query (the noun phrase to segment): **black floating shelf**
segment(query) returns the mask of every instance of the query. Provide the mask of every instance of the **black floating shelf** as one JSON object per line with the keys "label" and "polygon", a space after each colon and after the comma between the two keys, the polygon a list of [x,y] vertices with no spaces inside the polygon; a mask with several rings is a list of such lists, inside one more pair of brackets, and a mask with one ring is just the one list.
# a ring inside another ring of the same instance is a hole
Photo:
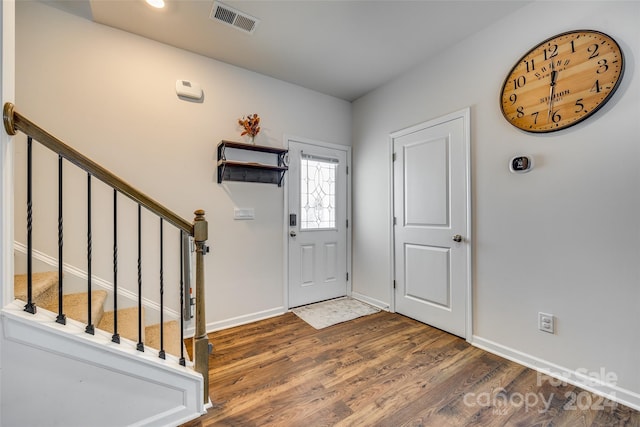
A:
{"label": "black floating shelf", "polygon": [[[217,156],[218,160],[217,167],[217,180],[219,184],[223,181],[237,181],[276,184],[281,187],[285,172],[289,169],[285,163],[285,156],[289,150],[277,148],[229,141],[222,141],[218,144],[217,151]],[[270,153],[276,155],[277,159],[277,165],[272,165],[260,163],[236,161],[226,159],[225,152],[225,148],[230,148],[258,152]]]}

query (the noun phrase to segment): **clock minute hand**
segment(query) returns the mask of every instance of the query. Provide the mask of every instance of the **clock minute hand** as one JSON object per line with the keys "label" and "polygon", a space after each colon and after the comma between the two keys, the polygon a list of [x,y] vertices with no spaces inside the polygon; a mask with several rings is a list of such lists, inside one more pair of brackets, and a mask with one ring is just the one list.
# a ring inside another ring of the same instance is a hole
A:
{"label": "clock minute hand", "polygon": [[550,122],[553,114],[553,106],[554,102],[555,86],[556,82],[558,73],[554,68],[553,61],[551,64],[551,70],[552,70],[550,75],[551,79],[550,86],[549,103],[548,112],[548,122]]}

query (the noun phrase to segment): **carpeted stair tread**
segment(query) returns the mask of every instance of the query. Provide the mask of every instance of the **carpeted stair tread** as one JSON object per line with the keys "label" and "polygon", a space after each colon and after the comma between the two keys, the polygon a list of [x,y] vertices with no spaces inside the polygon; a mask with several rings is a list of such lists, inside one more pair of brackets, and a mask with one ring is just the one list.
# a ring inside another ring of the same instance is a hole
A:
{"label": "carpeted stair tread", "polygon": [[[32,294],[33,302],[38,306],[44,306],[56,301],[58,280],[58,272],[49,271],[49,272],[32,273]],[[25,274],[14,276],[14,298],[27,302],[27,275]]]}
{"label": "carpeted stair tread", "polygon": [[[53,272],[32,273],[32,297],[37,307],[58,313],[58,272]],[[92,290],[92,323],[102,330],[113,333],[114,312],[110,311],[105,313],[104,306],[108,293],[103,290]],[[67,318],[87,324],[87,292],[63,295],[63,311]],[[184,356],[188,361],[189,356],[180,337],[180,324],[178,320],[164,322],[164,352],[180,358],[182,349]],[[137,307],[118,310],[118,333],[121,337],[138,342],[138,311]],[[146,347],[160,350],[160,324],[155,324],[143,328],[143,341]],[[14,276],[14,297],[26,302],[27,298],[27,274]],[[144,306],[142,316],[144,320]]]}
{"label": "carpeted stair tread", "polygon": [[[173,321],[164,322],[164,326],[163,330],[164,334],[164,349],[166,353],[179,357],[182,343],[180,341],[180,325],[178,321],[173,320]],[[160,323],[148,326],[145,329],[145,345],[158,350],[160,349]],[[187,353],[185,352],[185,358],[187,357]]]}
{"label": "carpeted stair tread", "polygon": [[[87,304],[88,300],[86,291],[81,293],[68,294],[63,296],[63,311],[67,318],[73,319],[82,323],[87,323]],[[92,322],[94,325],[99,323],[104,313],[104,303],[107,297],[107,292],[103,290],[94,290],[92,293]],[[52,303],[41,307],[54,312],[58,312],[58,302],[56,298]]]}
{"label": "carpeted stair tread", "polygon": [[[118,334],[122,337],[137,342],[139,338],[138,333],[138,307],[130,307],[132,308],[120,309],[118,311]],[[113,333],[114,327],[114,311],[108,311],[110,312],[105,312],[97,327],[102,330]],[[142,318],[144,324],[144,306],[142,309]],[[143,341],[144,339],[144,328],[143,330]]]}

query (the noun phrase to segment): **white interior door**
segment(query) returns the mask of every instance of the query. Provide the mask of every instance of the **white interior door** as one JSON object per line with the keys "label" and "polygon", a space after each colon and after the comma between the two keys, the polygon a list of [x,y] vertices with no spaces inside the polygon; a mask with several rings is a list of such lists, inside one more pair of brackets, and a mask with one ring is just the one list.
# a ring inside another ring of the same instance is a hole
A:
{"label": "white interior door", "polygon": [[469,109],[391,135],[394,154],[394,206],[395,308],[397,312],[462,337],[466,337],[467,313],[470,284],[469,279],[469,218],[468,201]]}
{"label": "white interior door", "polygon": [[347,295],[347,271],[347,148],[317,145],[296,141],[289,141],[288,202],[289,212],[288,225],[289,240],[288,249],[288,290],[289,308]]}

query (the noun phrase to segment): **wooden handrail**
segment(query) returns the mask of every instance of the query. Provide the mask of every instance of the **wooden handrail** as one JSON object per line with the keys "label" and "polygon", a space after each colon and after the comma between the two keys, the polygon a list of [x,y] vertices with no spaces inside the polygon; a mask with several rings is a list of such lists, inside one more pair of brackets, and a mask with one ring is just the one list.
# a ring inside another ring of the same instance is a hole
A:
{"label": "wooden handrail", "polygon": [[14,110],[15,106],[11,103],[5,103],[3,110],[3,121],[6,132],[10,135],[15,135],[18,130],[24,133],[77,166],[94,176],[155,214],[169,222],[178,228],[193,236],[193,225],[148,196],[138,190],[111,172],[67,145]]}

